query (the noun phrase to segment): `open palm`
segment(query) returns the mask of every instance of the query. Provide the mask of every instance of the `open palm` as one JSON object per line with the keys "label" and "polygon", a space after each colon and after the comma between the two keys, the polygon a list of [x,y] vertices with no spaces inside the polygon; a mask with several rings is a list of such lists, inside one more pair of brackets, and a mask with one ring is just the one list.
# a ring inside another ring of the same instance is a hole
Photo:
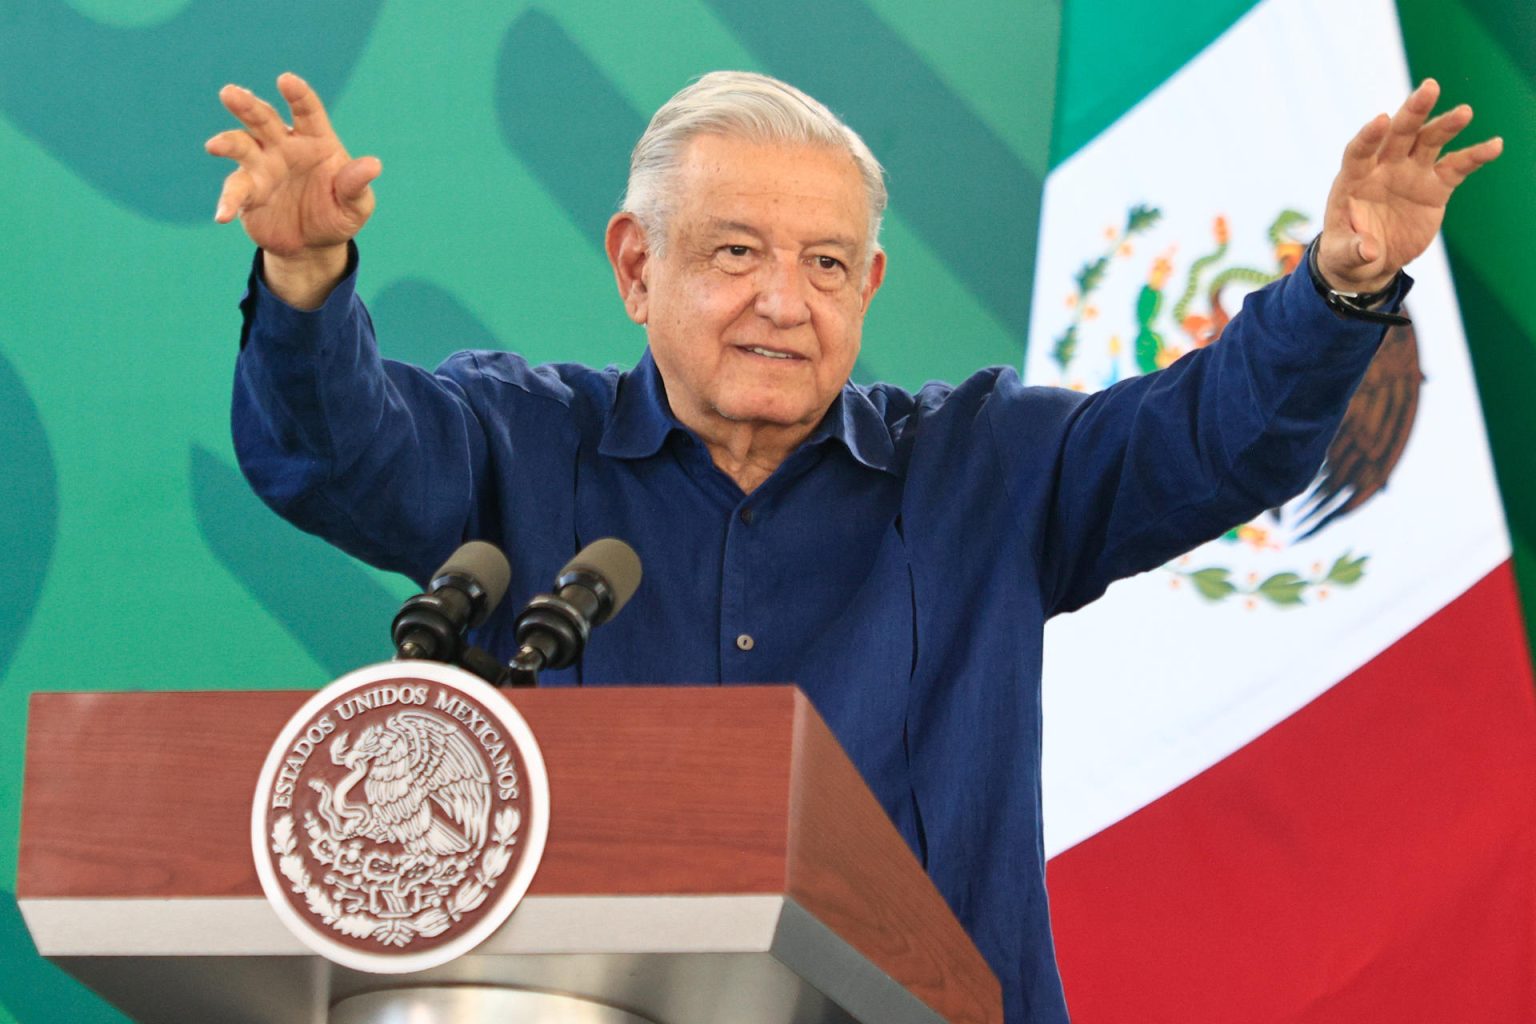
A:
{"label": "open palm", "polygon": [[373,211],[375,202],[370,183],[382,170],[376,157],[351,158],[333,130],[322,103],[309,85],[297,76],[286,72],[276,82],[293,115],[290,127],[272,106],[242,87],[227,85],[219,92],[220,100],[244,127],[215,135],[205,146],[209,153],[234,160],[239,166],[226,178],[214,219],[224,224],[238,216],[251,239],[267,253],[291,259],[303,258],[306,253],[339,247],[356,235]]}
{"label": "open palm", "polygon": [[1503,148],[1498,137],[1445,155],[1441,151],[1472,121],[1472,109],[1463,104],[1431,120],[1429,114],[1439,96],[1439,86],[1428,79],[1413,92],[1394,116],[1380,115],[1365,126],[1349,144],[1329,196],[1318,254],[1319,268],[1330,283],[1341,291],[1372,292],[1387,286],[1401,268],[1421,254],[1439,231],[1450,196],[1472,172],[1497,157]]}

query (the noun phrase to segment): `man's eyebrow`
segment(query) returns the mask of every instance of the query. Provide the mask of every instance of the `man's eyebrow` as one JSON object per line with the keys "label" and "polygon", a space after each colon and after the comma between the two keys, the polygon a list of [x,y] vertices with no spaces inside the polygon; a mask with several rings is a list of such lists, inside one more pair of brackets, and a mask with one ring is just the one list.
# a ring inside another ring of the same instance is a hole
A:
{"label": "man's eyebrow", "polygon": [[[758,238],[762,237],[761,232],[750,224],[717,218],[709,218],[706,223],[707,231],[711,234],[743,233]],[[806,248],[822,246],[836,246],[855,253],[860,250],[859,241],[849,236],[833,235],[811,240],[803,244]]]}
{"label": "man's eyebrow", "polygon": [[850,252],[855,252],[859,251],[860,246],[858,241],[848,236],[829,236],[807,242],[807,247],[828,246],[840,247]]}
{"label": "man's eyebrow", "polygon": [[744,233],[760,238],[760,231],[745,223],[714,218],[710,218],[707,223],[708,230],[713,234]]}

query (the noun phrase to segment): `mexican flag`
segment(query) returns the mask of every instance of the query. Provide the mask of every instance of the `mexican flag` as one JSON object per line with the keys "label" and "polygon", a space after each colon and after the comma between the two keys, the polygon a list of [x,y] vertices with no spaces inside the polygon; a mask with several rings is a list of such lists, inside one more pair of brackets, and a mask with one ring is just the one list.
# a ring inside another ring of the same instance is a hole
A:
{"label": "mexican flag", "polygon": [[[1412,268],[1411,326],[1391,329],[1315,482],[1303,495],[1158,570],[1116,585],[1094,606],[1051,623],[1046,644],[1044,802],[1055,937],[1076,1022],[1536,1021],[1536,700],[1512,566],[1512,550],[1447,249],[1438,241]],[[1268,0],[1156,8],[1186,26],[1137,36],[1139,66],[1164,70],[1139,91],[1109,87],[1057,119],[1058,162],[1045,187],[1025,374],[1032,382],[1092,390],[1159,367],[1218,339],[1248,292],[1290,271],[1315,231],[1344,143],[1377,111],[1394,111],[1412,87],[1397,6],[1389,0]],[[1092,39],[1068,7],[1062,103],[1072,99],[1073,42]],[[1481,117],[1462,144],[1494,132]],[[1442,78],[1448,103],[1461,102],[1456,80]]]}

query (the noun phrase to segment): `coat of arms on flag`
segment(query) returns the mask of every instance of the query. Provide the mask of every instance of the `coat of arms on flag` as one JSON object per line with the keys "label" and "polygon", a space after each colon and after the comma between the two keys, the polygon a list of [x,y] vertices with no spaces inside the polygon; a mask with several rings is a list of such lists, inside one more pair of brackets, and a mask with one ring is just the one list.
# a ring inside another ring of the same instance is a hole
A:
{"label": "coat of arms on flag", "polygon": [[[1103,228],[1103,241],[1074,274],[1063,304],[1065,324],[1054,337],[1049,356],[1059,374],[1048,382],[1080,391],[1107,387],[1126,377],[1161,370],[1188,352],[1217,342],[1246,293],[1294,271],[1305,254],[1307,214],[1284,209],[1262,229],[1267,262],[1244,263],[1232,257],[1232,226],[1227,215],[1212,216],[1207,237],[1144,252],[1136,244],[1163,219],[1160,208],[1138,203],[1130,208],[1122,223]],[[1411,323],[1389,329],[1313,485],[1287,505],[1234,528],[1200,556],[1187,555],[1164,567],[1170,587],[1215,602],[1238,599],[1245,608],[1293,608],[1324,603],[1337,590],[1353,587],[1365,578],[1370,556],[1347,546],[1294,566],[1264,564],[1258,553],[1282,552],[1368,503],[1385,489],[1406,448],[1415,423],[1424,374],[1420,368],[1416,330]],[[1113,290],[1120,299],[1112,309],[1104,306],[1105,285],[1121,277],[1131,286]]]}

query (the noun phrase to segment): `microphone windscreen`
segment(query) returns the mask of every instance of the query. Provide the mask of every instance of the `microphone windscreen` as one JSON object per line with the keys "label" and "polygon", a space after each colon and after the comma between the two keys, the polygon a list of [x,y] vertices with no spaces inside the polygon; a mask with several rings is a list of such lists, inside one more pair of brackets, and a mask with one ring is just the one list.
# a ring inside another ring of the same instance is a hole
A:
{"label": "microphone windscreen", "polygon": [[618,613],[632,596],[641,582],[642,572],[639,556],[627,543],[615,538],[603,538],[589,544],[570,560],[560,573],[562,577],[571,572],[582,570],[592,573],[606,581],[613,595],[613,606],[606,617],[611,618]]}
{"label": "microphone windscreen", "polygon": [[502,599],[509,585],[511,572],[507,558],[496,546],[484,541],[470,541],[457,549],[434,575],[434,580],[450,574],[468,577],[476,581],[485,593],[485,604],[476,619],[479,623],[492,612]]}

